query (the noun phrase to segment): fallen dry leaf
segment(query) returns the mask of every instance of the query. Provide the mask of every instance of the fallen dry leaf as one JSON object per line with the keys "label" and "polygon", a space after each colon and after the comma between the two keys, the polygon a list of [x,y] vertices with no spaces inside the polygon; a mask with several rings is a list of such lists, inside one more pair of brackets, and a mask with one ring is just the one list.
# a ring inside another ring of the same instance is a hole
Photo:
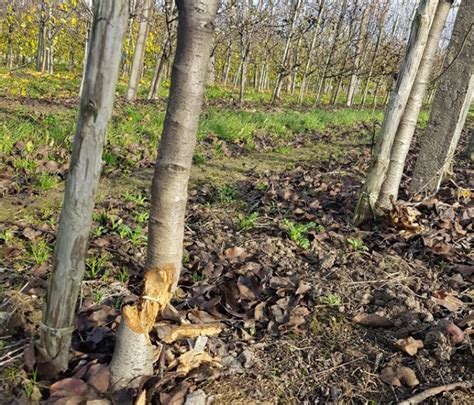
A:
{"label": "fallen dry leaf", "polygon": [[473,326],[474,324],[474,311],[473,311],[462,320],[459,324],[461,327],[468,326]]}
{"label": "fallen dry leaf", "polygon": [[458,326],[453,323],[443,319],[443,320],[440,321],[438,325],[442,332],[449,338],[450,342],[454,345],[463,342],[464,338],[464,333]]}
{"label": "fallen dry leaf", "polygon": [[455,297],[456,293],[454,292],[450,292],[442,290],[438,290],[433,293],[432,300],[437,304],[453,312],[458,311],[463,305],[462,301]]}
{"label": "fallen dry leaf", "polygon": [[402,384],[411,387],[415,386],[419,384],[419,380],[418,380],[414,371],[407,367],[401,366],[388,366],[382,370],[380,375],[380,379],[384,382],[393,386],[398,387],[402,385]]}
{"label": "fallen dry leaf", "polygon": [[83,396],[88,393],[88,388],[87,384],[83,381],[79,379],[75,378],[67,378],[58,381],[50,386],[50,393],[52,397],[66,397]]}
{"label": "fallen dry leaf", "polygon": [[177,359],[172,362],[169,367],[170,369],[177,366],[177,373],[181,375],[187,375],[191,370],[196,368],[203,364],[207,364],[211,366],[220,367],[221,365],[219,359],[214,358],[205,352],[192,349],[187,352],[183,354]]}
{"label": "fallen dry leaf", "polygon": [[352,320],[354,322],[365,326],[376,327],[389,327],[393,326],[393,322],[387,318],[376,314],[372,314],[360,313],[353,317]]}
{"label": "fallen dry leaf", "polygon": [[225,258],[229,259],[233,259],[241,256],[245,254],[245,249],[242,248],[237,246],[236,246],[228,248],[224,252]]}
{"label": "fallen dry leaf", "polygon": [[424,347],[423,342],[420,340],[415,339],[411,337],[406,338],[408,339],[398,339],[394,344],[396,348],[406,353],[411,356],[417,355],[416,354],[419,348],[420,349]]}

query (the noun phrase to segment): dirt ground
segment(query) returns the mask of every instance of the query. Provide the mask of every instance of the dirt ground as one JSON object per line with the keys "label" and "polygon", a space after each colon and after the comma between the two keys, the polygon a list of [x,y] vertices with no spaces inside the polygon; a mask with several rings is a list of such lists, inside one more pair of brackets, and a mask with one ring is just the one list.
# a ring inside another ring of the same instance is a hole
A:
{"label": "dirt ground", "polygon": [[[89,252],[97,261],[88,262],[89,274],[83,285],[73,341],[74,357],[67,372],[56,382],[43,378],[35,363],[32,341],[38,336],[41,303],[46,291],[50,257],[41,264],[26,254],[31,243],[42,239],[52,247],[62,195],[61,188],[40,194],[12,193],[1,198],[0,231],[12,230],[13,239],[0,241],[0,282],[2,286],[0,366],[4,403],[33,403],[41,399],[53,403],[81,403],[100,398],[119,404],[133,403],[143,391],[153,403],[180,404],[188,394],[204,391],[208,401],[217,404],[393,404],[431,388],[458,382],[472,383],[474,379],[473,336],[474,269],[472,253],[472,168],[460,149],[456,158],[455,173],[443,186],[438,197],[396,205],[386,217],[362,229],[352,227],[351,218],[356,196],[370,159],[370,134],[365,127],[355,127],[351,132],[334,129],[331,133],[300,136],[285,144],[280,153],[262,137],[253,153],[229,146],[225,158],[194,166],[186,222],[184,269],[169,321],[194,324],[219,322],[224,327],[220,335],[208,338],[205,350],[219,361],[219,366],[200,365],[185,376],[176,373],[173,361],[195,344],[190,339],[164,347],[157,368],[157,377],[144,379],[139,386],[111,395],[97,380],[97,374],[111,359],[121,306],[138,298],[145,251],[146,221],[137,214],[146,213],[152,168],[144,168],[125,176],[110,176],[102,179]],[[424,404],[472,404],[472,389],[460,388],[429,398]],[[123,194],[145,196],[124,201]],[[126,231],[125,224],[130,230],[143,230],[143,235]],[[205,141],[199,147],[206,151]]]}

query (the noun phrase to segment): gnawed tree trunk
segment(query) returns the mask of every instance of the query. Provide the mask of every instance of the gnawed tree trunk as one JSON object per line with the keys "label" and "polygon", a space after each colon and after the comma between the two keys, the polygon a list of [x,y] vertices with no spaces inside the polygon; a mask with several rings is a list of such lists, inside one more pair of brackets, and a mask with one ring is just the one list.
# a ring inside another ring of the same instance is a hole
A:
{"label": "gnawed tree trunk", "polygon": [[137,94],[139,83],[141,78],[144,60],[146,45],[146,41],[148,34],[149,21],[152,14],[154,2],[153,0],[144,0],[139,25],[137,40],[134,51],[126,96],[126,101],[131,101],[135,99]]}
{"label": "gnawed tree trunk", "polygon": [[391,152],[390,162],[378,201],[378,206],[386,208],[390,208],[391,204],[391,199],[396,200],[397,198],[406,158],[407,157],[425,95],[429,85],[430,77],[442,32],[452,4],[452,0],[440,0],[437,9],[431,28],[422,59],[408,100],[395,137]]}
{"label": "gnawed tree trunk", "polygon": [[395,136],[397,130],[413,85],[415,78],[426,44],[432,21],[438,4],[438,0],[421,0],[413,21],[408,44],[403,64],[399,73],[397,82],[386,110],[381,130],[375,146],[373,160],[369,169],[367,177],[359,196],[354,215],[354,224],[359,224],[373,217],[376,213],[376,205],[382,185],[384,181],[390,158],[390,154]]}
{"label": "gnawed tree trunk", "polygon": [[179,15],[177,49],[172,71],[170,94],[160,147],[153,178],[145,280],[141,302],[136,306],[128,306],[123,309],[122,321],[118,332],[116,349],[111,364],[111,382],[114,388],[124,387],[137,377],[152,374],[155,351],[148,334],[158,315],[171,298],[178,281],[181,270],[184,230],[184,222],[187,199],[187,189],[196,137],[199,117],[201,111],[207,72],[213,41],[214,21],[218,6],[218,0],[204,0],[198,1],[176,0]]}
{"label": "gnawed tree trunk", "polygon": [[128,0],[101,0],[94,3],[94,19],[92,28],[90,49],[72,154],[55,249],[54,259],[40,333],[41,337],[40,350],[44,362],[48,362],[58,372],[67,369],[71,337],[74,327],[74,317],[77,299],[84,273],[86,254],[94,204],[94,198],[100,174],[102,151],[111,114],[118,75],[122,42],[125,31],[128,12]]}
{"label": "gnawed tree trunk", "polygon": [[474,83],[474,71],[473,67],[474,53],[474,30],[472,24],[474,12],[474,2],[469,0],[463,0],[459,9],[448,51],[443,72],[439,79],[433,102],[429,123],[421,139],[421,149],[414,170],[409,190],[412,195],[421,193],[429,195],[435,194],[438,190],[443,177],[450,165],[463,128],[472,99]]}

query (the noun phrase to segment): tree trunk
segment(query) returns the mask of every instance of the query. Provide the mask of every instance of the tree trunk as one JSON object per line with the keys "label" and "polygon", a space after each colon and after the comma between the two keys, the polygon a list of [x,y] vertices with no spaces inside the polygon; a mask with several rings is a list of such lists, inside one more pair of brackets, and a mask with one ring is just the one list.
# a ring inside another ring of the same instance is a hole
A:
{"label": "tree trunk", "polygon": [[421,139],[421,149],[414,169],[412,181],[409,190],[412,195],[421,193],[429,195],[435,194],[438,190],[442,179],[451,162],[463,127],[465,122],[472,98],[474,83],[474,71],[473,67],[474,53],[474,31],[472,27],[472,17],[474,13],[474,1],[464,0],[460,5],[448,51],[443,72],[439,79],[433,102],[429,123]]}
{"label": "tree trunk", "polygon": [[280,72],[278,73],[271,99],[271,104],[274,104],[279,97],[281,91],[283,79],[288,75],[287,67],[287,63],[291,44],[295,30],[296,22],[302,4],[302,0],[295,0],[295,6],[294,11],[292,15],[290,27],[281,62]]}
{"label": "tree trunk", "polygon": [[149,21],[152,14],[154,0],[144,0],[139,25],[137,40],[134,51],[127,91],[126,96],[126,101],[133,101],[136,97],[143,68],[144,59],[146,47],[146,41],[148,34]]}
{"label": "tree trunk", "polygon": [[196,2],[185,0],[177,0],[178,14],[178,37],[176,54],[173,66],[169,101],[153,179],[148,241],[148,249],[144,287],[141,303],[136,306],[128,306],[123,309],[122,320],[117,337],[117,344],[111,364],[111,383],[114,388],[124,387],[134,378],[152,373],[155,350],[148,336],[157,316],[169,301],[177,284],[181,270],[183,248],[184,222],[187,199],[187,189],[196,137],[199,117],[201,111],[205,87],[207,70],[213,41],[214,21],[218,6],[219,0],[203,0]]}
{"label": "tree trunk", "polygon": [[90,43],[90,29],[91,31],[90,21],[87,21],[86,26],[85,39],[84,46],[83,67],[83,71],[79,92],[79,97],[82,97],[83,88],[85,79],[87,62],[88,62],[89,47]]}
{"label": "tree trunk", "polygon": [[323,13],[325,4],[325,0],[321,0],[319,7],[319,11],[317,20],[314,27],[314,31],[305,65],[304,71],[302,77],[301,85],[298,100],[299,104],[303,104],[304,96],[306,90],[309,71],[313,58],[316,47],[316,42],[318,38],[321,34],[320,27]]}
{"label": "tree trunk", "polygon": [[359,224],[371,218],[376,212],[376,204],[387,170],[394,138],[413,85],[418,68],[422,57],[435,11],[439,0],[422,0],[414,17],[404,61],[399,73],[397,82],[386,110],[380,134],[374,149],[374,157],[365,182],[360,193],[354,216],[354,224]]}
{"label": "tree trunk", "polygon": [[36,70],[42,72],[44,71],[45,54],[46,38],[46,5],[45,1],[41,1],[40,12],[39,24],[38,37],[38,42],[36,56]]}
{"label": "tree trunk", "polygon": [[430,77],[437,51],[439,42],[452,4],[451,0],[440,0],[437,9],[431,28],[422,59],[408,100],[396,134],[392,148],[390,161],[385,180],[382,186],[381,192],[378,201],[378,205],[385,208],[390,208],[391,204],[391,198],[396,200],[398,196],[398,192],[406,159],[414,133],[425,95],[430,81]]}
{"label": "tree trunk", "polygon": [[128,12],[128,0],[102,0],[95,2],[90,51],[86,71],[83,95],[81,99],[77,127],[66,186],[63,205],[56,242],[54,260],[40,332],[41,336],[40,350],[45,362],[49,363],[58,372],[67,369],[71,336],[74,329],[74,316],[78,294],[84,274],[85,260],[94,204],[94,198],[100,174],[102,149],[106,138],[107,126],[111,115],[118,74],[122,42],[125,31]]}
{"label": "tree trunk", "polygon": [[366,36],[366,32],[367,28],[365,23],[370,7],[366,5],[361,18],[360,26],[359,31],[357,35],[354,64],[354,70],[351,75],[350,80],[346,102],[346,107],[351,107],[356,93],[359,82],[359,76],[360,64],[361,58],[363,54],[363,49],[365,45],[363,40]]}

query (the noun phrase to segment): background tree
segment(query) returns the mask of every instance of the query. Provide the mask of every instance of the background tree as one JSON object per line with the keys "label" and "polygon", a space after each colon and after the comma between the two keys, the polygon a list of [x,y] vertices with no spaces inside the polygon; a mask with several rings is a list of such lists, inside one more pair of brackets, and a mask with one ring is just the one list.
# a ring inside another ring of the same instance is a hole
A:
{"label": "background tree", "polygon": [[423,102],[425,96],[428,88],[430,78],[441,35],[444,29],[446,20],[452,5],[452,0],[440,0],[435,14],[423,55],[413,86],[402,117],[399,124],[391,151],[390,161],[385,179],[377,202],[379,206],[386,208],[390,208],[392,199],[396,200],[398,196],[398,192],[405,164],[405,162],[416,127]]}
{"label": "background tree", "polygon": [[126,100],[129,101],[135,99],[142,74],[144,60],[146,47],[146,40],[148,35],[150,18],[153,11],[154,0],[143,0],[141,4],[141,9],[137,40],[135,46],[129,77],[128,88],[126,95]]}
{"label": "background tree", "polygon": [[462,131],[472,99],[474,83],[473,69],[474,53],[474,31],[473,27],[474,1],[463,0],[459,8],[442,75],[437,78],[437,86],[430,117],[427,127],[421,139],[421,149],[416,162],[410,186],[410,194],[422,193],[430,195],[436,193],[444,175],[448,170]]}
{"label": "background tree", "polygon": [[427,41],[429,32],[437,6],[438,0],[422,0],[414,17],[408,45],[404,61],[399,73],[397,82],[386,110],[381,130],[374,149],[372,162],[365,182],[360,193],[355,210],[354,219],[355,224],[359,224],[375,216],[377,209],[376,205],[382,185],[385,180],[394,138],[409,97]]}

